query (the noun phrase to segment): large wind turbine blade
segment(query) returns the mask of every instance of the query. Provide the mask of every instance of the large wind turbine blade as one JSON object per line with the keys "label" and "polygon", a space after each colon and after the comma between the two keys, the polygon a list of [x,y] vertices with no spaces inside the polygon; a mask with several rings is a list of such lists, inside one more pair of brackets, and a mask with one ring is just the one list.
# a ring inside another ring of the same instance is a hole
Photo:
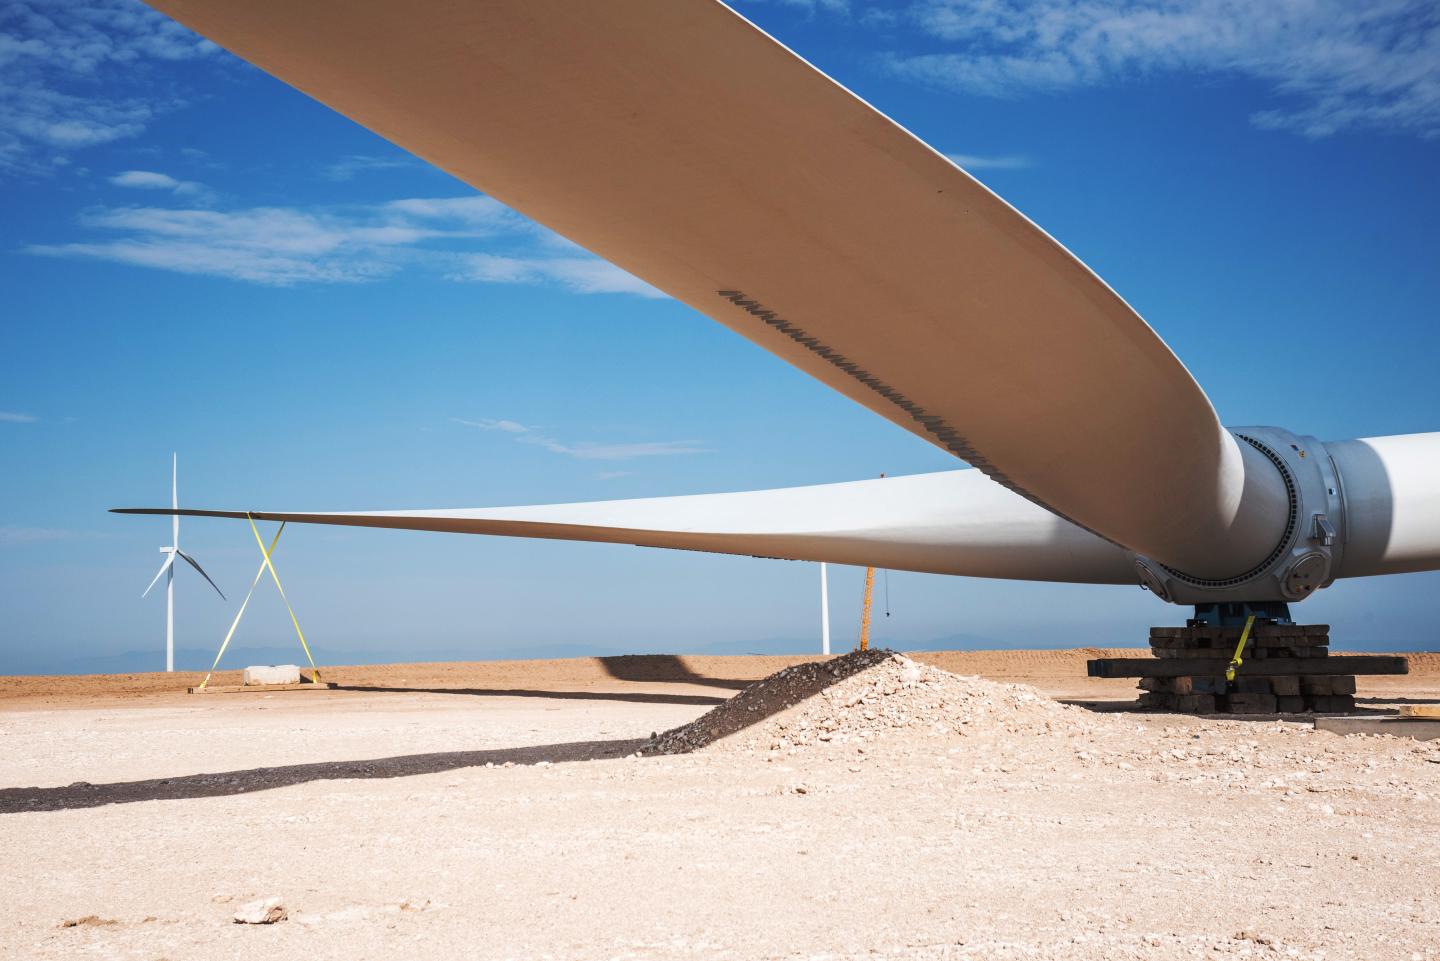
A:
{"label": "large wind turbine blade", "polygon": [[[249,512],[255,519],[277,521],[603,542],[988,577],[1099,583],[1135,583],[1132,555],[996,485],[978,471],[961,471],[777,490],[525,507],[342,513]],[[248,512],[184,509],[185,516],[245,518]],[[117,513],[165,514],[165,508],[117,509]]]}
{"label": "large wind turbine blade", "polygon": [[173,565],[175,557],[174,553],[169,553],[155,576],[142,594],[142,598],[146,597],[150,591],[171,566]]}
{"label": "large wind turbine blade", "polygon": [[215,583],[194,558],[184,552],[177,549],[176,552],[179,556],[193,567],[216,591],[225,600],[225,596]]}
{"label": "large wind turbine blade", "polygon": [[715,0],[505,0],[396,3],[387,0],[151,0],[154,6],[324,103],[728,326],[880,414],[961,457],[1024,497],[1120,543],[1197,577],[1233,578],[1276,549],[1289,519],[1284,483],[1270,461],[1223,429],[1205,395],[1167,346],[1123,300],[1062,246],[954,164]]}
{"label": "large wind turbine blade", "polygon": [[[172,508],[178,508],[178,455],[172,452]],[[178,552],[179,540],[179,514],[172,517],[172,545]]]}

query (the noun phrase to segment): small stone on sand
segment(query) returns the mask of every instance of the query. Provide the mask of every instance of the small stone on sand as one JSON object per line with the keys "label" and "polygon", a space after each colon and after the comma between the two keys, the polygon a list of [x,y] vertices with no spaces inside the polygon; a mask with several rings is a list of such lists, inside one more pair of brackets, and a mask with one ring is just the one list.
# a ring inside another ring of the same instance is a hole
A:
{"label": "small stone on sand", "polygon": [[246,924],[271,924],[284,920],[289,916],[278,895],[246,903],[234,914],[233,919],[235,923]]}

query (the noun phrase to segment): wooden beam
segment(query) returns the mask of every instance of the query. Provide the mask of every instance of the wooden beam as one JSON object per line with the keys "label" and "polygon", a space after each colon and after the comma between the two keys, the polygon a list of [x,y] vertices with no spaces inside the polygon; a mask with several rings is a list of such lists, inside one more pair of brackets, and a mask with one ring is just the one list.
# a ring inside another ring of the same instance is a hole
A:
{"label": "wooden beam", "polygon": [[[1258,676],[1320,675],[1408,675],[1408,662],[1405,657],[1385,655],[1333,655],[1328,657],[1306,658],[1269,658],[1257,661],[1245,660],[1236,674]],[[1160,658],[1138,657],[1094,659],[1087,662],[1088,676],[1102,678],[1208,676],[1224,675],[1226,661],[1215,658]]]}
{"label": "wooden beam", "polygon": [[187,689],[188,693],[195,694],[254,693],[264,693],[282,691],[323,690],[332,690],[338,686],[332,682],[305,682],[294,684],[264,685],[212,685],[204,687],[191,687]]}

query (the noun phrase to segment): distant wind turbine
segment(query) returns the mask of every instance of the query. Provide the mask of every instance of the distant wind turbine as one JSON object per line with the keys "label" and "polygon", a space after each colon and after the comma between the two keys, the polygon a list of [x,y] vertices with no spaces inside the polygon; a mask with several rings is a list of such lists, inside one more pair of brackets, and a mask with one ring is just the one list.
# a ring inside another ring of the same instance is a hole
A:
{"label": "distant wind turbine", "polygon": [[[151,583],[142,594],[142,598],[148,595],[162,575],[166,575],[167,585],[166,651],[166,672],[174,672],[174,639],[173,635],[174,621],[174,563],[177,556],[192,566],[216,591],[224,599],[223,593],[195,559],[179,548],[179,514],[172,515],[172,545],[159,548],[167,556]],[[178,459],[172,452],[172,509],[178,509]]]}

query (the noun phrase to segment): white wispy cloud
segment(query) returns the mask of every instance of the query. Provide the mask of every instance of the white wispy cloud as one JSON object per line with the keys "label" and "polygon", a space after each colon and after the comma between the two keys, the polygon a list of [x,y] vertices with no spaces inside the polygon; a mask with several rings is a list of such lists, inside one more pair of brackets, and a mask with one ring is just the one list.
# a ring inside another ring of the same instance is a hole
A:
{"label": "white wispy cloud", "polygon": [[212,56],[218,48],[136,0],[13,0],[0,6],[0,172],[40,173],[65,163],[70,152],[139,135],[155,114],[175,107],[175,101],[152,87],[143,70],[134,69],[146,60],[175,61]]}
{"label": "white wispy cloud", "polygon": [[107,178],[112,185],[133,189],[163,191],[168,192],[183,198],[201,198],[210,196],[210,190],[205,185],[192,181],[183,181],[166,174],[153,171],[127,170]]}
{"label": "white wispy cloud", "polygon": [[950,153],[947,157],[958,165],[967,170],[976,170],[995,169],[1004,170],[1027,169],[1035,165],[1028,156],[1020,155],[985,155]]}
{"label": "white wispy cloud", "polygon": [[[565,242],[487,196],[471,195],[445,198],[406,198],[373,205],[342,205],[310,208],[264,207],[234,209],[141,207],[98,207],[83,212],[78,223],[90,236],[71,242],[28,245],[24,251],[41,256],[104,260],[183,273],[207,275],[274,286],[371,281],[407,268],[429,269],[454,282],[557,284],[580,293],[620,293],[651,297],[664,296],[652,287]],[[114,178],[118,186],[179,192],[185,182],[151,171],[129,171]],[[496,252],[474,252],[476,245]]]}
{"label": "white wispy cloud", "polygon": [[444,198],[413,198],[390,201],[384,205],[384,209],[399,214],[432,221],[449,221],[487,230],[508,230],[527,231],[534,225],[489,196],[478,195]]}
{"label": "white wispy cloud", "polygon": [[36,422],[40,419],[35,416],[16,412],[4,411],[0,411],[0,423],[32,423]]}
{"label": "white wispy cloud", "polygon": [[412,225],[342,218],[282,208],[254,208],[237,211],[135,207],[98,209],[83,214],[82,226],[124,235],[115,240],[28,246],[27,252],[48,256],[101,259],[182,273],[211,275],[275,286],[285,286],[307,282],[351,282],[370,279],[393,272],[399,265],[385,253],[416,242],[434,233]]}
{"label": "white wispy cloud", "polygon": [[502,283],[534,284],[556,282],[578,293],[627,293],[649,298],[662,298],[666,295],[652,286],[611,264],[593,257],[512,257],[489,254],[472,254],[464,257],[462,267],[450,275],[455,279]]}
{"label": "white wispy cloud", "polygon": [[796,9],[812,15],[818,12],[825,12],[835,14],[848,14],[850,10],[850,0],[749,0],[750,3],[774,3],[780,6]]}
{"label": "white wispy cloud", "polygon": [[1164,71],[1243,76],[1270,84],[1277,105],[1250,118],[1261,127],[1293,130],[1310,137],[1324,137],[1342,130],[1370,128],[1440,137],[1440,9],[1430,0],[1164,0],[987,0],[924,0],[912,9],[911,22],[952,50],[891,56],[888,64],[899,74],[937,85],[996,96],[1125,82]]}
{"label": "white wispy cloud", "polygon": [[[454,423],[489,431],[498,431],[511,435],[517,442],[539,447],[550,452],[581,460],[617,461],[649,457],[705,453],[709,451],[694,440],[620,443],[605,443],[586,441],[568,443],[555,439],[538,428],[527,426],[513,420],[451,418]],[[621,476],[626,472],[606,472],[615,477]]]}
{"label": "white wispy cloud", "polygon": [[531,431],[531,428],[517,422],[503,419],[477,419],[451,418],[455,423],[487,430],[496,430],[513,434],[523,434]]}
{"label": "white wispy cloud", "polygon": [[398,169],[417,166],[417,161],[413,158],[397,156],[390,157],[367,155],[351,155],[325,166],[321,171],[321,176],[330,180],[342,182],[351,180],[356,176],[367,172],[392,169]]}
{"label": "white wispy cloud", "polygon": [[547,441],[541,444],[546,450],[583,460],[627,460],[636,458],[704,453],[709,452],[695,440],[646,442],[623,444],[609,444],[590,442],[582,442],[574,444],[563,444]]}

